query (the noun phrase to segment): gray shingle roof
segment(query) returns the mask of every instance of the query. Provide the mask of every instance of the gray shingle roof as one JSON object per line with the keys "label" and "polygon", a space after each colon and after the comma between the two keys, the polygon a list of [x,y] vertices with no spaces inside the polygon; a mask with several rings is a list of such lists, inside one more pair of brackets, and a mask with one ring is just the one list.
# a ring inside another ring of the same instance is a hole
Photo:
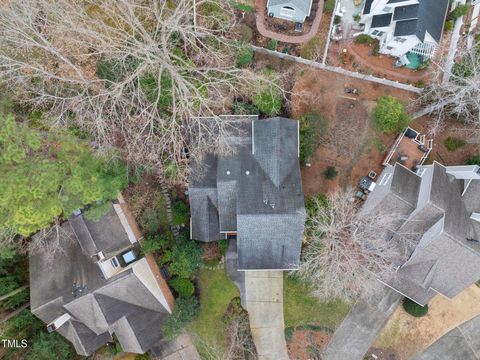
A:
{"label": "gray shingle roof", "polygon": [[[257,120],[255,116],[235,120],[239,125],[245,128],[243,145],[237,145],[234,154],[218,158],[218,165],[216,169],[217,183],[216,188],[201,188],[204,180],[193,177],[189,188],[190,204],[192,211],[192,239],[204,241],[219,240],[211,237],[217,230],[226,232],[237,231],[240,269],[288,269],[295,268],[299,261],[305,214],[298,156],[298,121],[281,118],[273,118],[265,120]],[[218,203],[209,208],[213,211],[206,213],[204,199],[208,197],[217,199]],[[196,173],[195,167],[200,165],[194,165],[192,172]]]}
{"label": "gray shingle roof", "polygon": [[370,14],[371,8],[371,6],[374,0],[366,0],[365,3],[363,10],[363,14],[365,15]]}
{"label": "gray shingle roof", "polygon": [[[145,259],[140,259],[130,268],[108,279],[104,278],[98,265],[93,260],[90,255],[92,251],[115,251],[124,249],[127,242],[131,246],[129,239],[114,210],[112,210],[95,223],[80,215],[63,224],[60,233],[59,244],[62,250],[55,253],[51,260],[46,253],[38,252],[30,254],[30,292],[32,313],[47,324],[64,314],[69,313],[72,318],[56,330],[71,342],[80,355],[89,355],[111,339],[111,334],[117,328],[129,332],[128,344],[121,343],[123,349],[139,352],[146,352],[161,336],[159,329],[168,311],[150,290],[144,284],[150,280],[145,278],[144,272],[150,270]],[[75,284],[83,287],[83,293],[78,293],[74,296],[72,291]],[[129,346],[130,340],[141,345],[135,348]],[[45,241],[55,241],[53,232]],[[118,321],[122,322],[122,326],[117,326]],[[138,267],[139,271],[132,271]]]}
{"label": "gray shingle roof", "polygon": [[[448,8],[448,0],[419,0],[419,4],[403,6],[398,6],[395,8],[393,20],[398,20],[395,26],[394,36],[416,35],[420,41],[424,42],[427,31],[438,44],[441,38],[444,22]],[[389,1],[389,3],[395,3],[400,1]]]}
{"label": "gray shingle roof", "polygon": [[371,28],[374,28],[385,27],[391,24],[392,14],[390,13],[386,13],[388,14],[375,15],[372,17]]}
{"label": "gray shingle roof", "polygon": [[412,4],[414,5],[400,6],[396,7],[394,11],[393,19],[394,21],[401,20],[405,20],[410,19],[417,18],[419,6],[418,4]]}
{"label": "gray shingle roof", "polygon": [[307,14],[311,11],[310,10],[312,4],[312,0],[268,0],[268,5],[266,6],[275,6],[279,5],[286,6],[290,6],[296,9],[298,9]]}
{"label": "gray shingle roof", "polygon": [[394,36],[403,36],[412,35],[416,34],[418,21],[417,19],[410,19],[412,20],[398,21],[395,26]]}
{"label": "gray shingle roof", "polygon": [[463,197],[465,181],[448,174],[446,168],[438,163],[424,167],[425,171],[421,177],[406,169],[398,170],[402,167],[396,163],[393,173],[390,167],[384,171],[394,174],[390,185],[380,186],[371,194],[372,198],[367,200],[364,211],[371,211],[373,207],[386,206],[381,210],[390,211],[393,196],[400,197],[415,208],[399,228],[397,237],[407,233],[413,246],[406,260],[401,265],[396,273],[386,275],[379,280],[420,304],[427,304],[438,292],[451,298],[480,278],[480,244],[467,240],[467,238],[479,239],[475,220],[470,219],[470,214],[480,208],[480,180],[473,180]]}

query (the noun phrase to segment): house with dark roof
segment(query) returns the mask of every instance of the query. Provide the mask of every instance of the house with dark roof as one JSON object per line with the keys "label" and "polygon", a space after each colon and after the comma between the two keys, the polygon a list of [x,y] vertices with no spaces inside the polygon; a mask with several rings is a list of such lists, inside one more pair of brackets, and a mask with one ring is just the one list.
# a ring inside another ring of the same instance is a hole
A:
{"label": "house with dark roof", "polygon": [[37,252],[30,254],[30,300],[32,313],[46,323],[48,332],[56,331],[71,342],[78,354],[88,356],[111,340],[114,334],[125,352],[144,353],[156,347],[163,336],[161,329],[163,321],[172,310],[174,299],[153,260],[141,255],[138,242],[140,234],[122,199],[119,203],[113,203],[108,212],[97,221],[88,219],[79,210],[56,231],[45,235],[40,233],[33,236],[46,236],[45,242],[57,242],[61,249],[52,254],[45,252]]}
{"label": "house with dark roof", "polygon": [[444,166],[436,162],[431,165],[421,165],[414,171],[398,163],[387,166],[380,176],[374,191],[370,194],[362,209],[363,212],[379,211],[397,214],[399,218],[397,230],[390,241],[400,244],[407,238],[408,242],[405,260],[398,263],[394,272],[384,275],[379,279],[382,283],[423,306],[438,294],[452,298],[480,279],[480,167],[476,165],[466,166]]}
{"label": "house with dark roof", "polygon": [[389,55],[401,58],[409,52],[428,58],[432,58],[440,43],[444,24],[449,4],[449,0],[366,0],[362,12],[360,23],[365,25],[364,33],[376,38],[380,41],[380,53]]}
{"label": "house with dark roof", "polygon": [[191,213],[191,238],[205,242],[216,241],[220,239],[236,239],[238,255],[238,270],[290,270],[298,267],[303,236],[305,214],[304,201],[299,162],[299,121],[279,117],[259,120],[257,116],[221,116],[222,121],[228,121],[232,128],[231,135],[227,140],[231,148],[230,154],[224,156],[210,155],[205,156],[201,163],[192,164],[189,188],[189,197]]}
{"label": "house with dark roof", "polygon": [[296,22],[297,23],[304,23],[306,18],[310,15],[313,0],[267,0],[267,12],[268,16]]}

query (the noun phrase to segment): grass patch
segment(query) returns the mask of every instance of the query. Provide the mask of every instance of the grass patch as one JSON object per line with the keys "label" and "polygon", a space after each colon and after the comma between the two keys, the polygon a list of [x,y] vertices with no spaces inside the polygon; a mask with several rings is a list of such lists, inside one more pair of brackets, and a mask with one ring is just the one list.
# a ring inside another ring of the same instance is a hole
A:
{"label": "grass patch", "polygon": [[325,326],[332,329],[336,328],[347,314],[350,308],[348,304],[337,300],[326,302],[322,302],[311,295],[307,286],[294,278],[286,276],[284,278],[284,309],[285,327],[296,327],[307,324],[316,324]]}
{"label": "grass patch", "polygon": [[200,312],[198,317],[190,324],[189,329],[199,337],[210,344],[220,348],[225,348],[225,338],[224,333],[225,325],[222,318],[228,306],[232,299],[239,296],[239,292],[235,285],[228,278],[224,269],[213,270],[201,269],[198,275],[198,286],[200,293]]}
{"label": "grass patch", "polygon": [[467,144],[465,140],[458,138],[449,136],[449,137],[444,140],[444,144],[447,150],[450,151],[455,151],[462,147],[463,147]]}
{"label": "grass patch", "polygon": [[250,5],[245,4],[240,2],[234,1],[230,1],[230,3],[232,7],[244,12],[251,13],[254,11],[254,7]]}
{"label": "grass patch", "polygon": [[399,319],[396,319],[390,323],[389,322],[375,342],[375,346],[382,348],[388,348],[393,347],[401,335],[400,330],[401,328]]}

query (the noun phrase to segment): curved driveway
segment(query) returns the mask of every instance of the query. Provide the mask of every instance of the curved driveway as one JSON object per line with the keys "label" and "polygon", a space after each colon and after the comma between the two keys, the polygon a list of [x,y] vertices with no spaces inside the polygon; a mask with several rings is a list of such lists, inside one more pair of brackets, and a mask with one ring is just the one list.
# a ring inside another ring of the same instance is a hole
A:
{"label": "curved driveway", "polygon": [[438,360],[442,359],[449,360],[480,360],[480,316],[477,316],[452,330],[440,338],[422,353],[413,358],[413,360]]}

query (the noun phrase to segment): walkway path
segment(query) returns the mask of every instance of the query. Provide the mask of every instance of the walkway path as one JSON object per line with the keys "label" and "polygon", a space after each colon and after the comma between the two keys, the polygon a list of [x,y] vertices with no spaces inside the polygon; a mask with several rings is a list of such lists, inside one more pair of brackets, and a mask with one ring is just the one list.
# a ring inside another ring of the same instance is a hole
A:
{"label": "walkway path", "polygon": [[422,353],[416,356],[413,360],[430,360],[447,359],[470,360],[480,360],[480,316],[477,316],[452,330],[438,340]]}
{"label": "walkway path", "polygon": [[324,2],[323,0],[319,0],[315,18],[313,21],[310,31],[307,34],[295,36],[296,35],[290,35],[274,32],[269,30],[265,27],[264,20],[266,8],[266,0],[255,0],[256,10],[256,26],[258,31],[262,36],[278,40],[278,41],[295,44],[299,44],[304,43],[315,37],[318,31],[321,21],[323,10]]}
{"label": "walkway path", "polygon": [[324,360],[361,360],[374,342],[391,315],[397,307],[402,297],[399,293],[386,287],[380,287],[378,293],[367,301],[361,298],[356,303],[335,333],[325,352]]}
{"label": "walkway path", "polygon": [[309,66],[316,68],[321,69],[356,78],[362,80],[369,81],[377,83],[384,85],[394,87],[403,90],[418,93],[416,94],[421,94],[423,90],[412,85],[404,84],[394,81],[369,75],[362,74],[355,72],[343,69],[343,68],[331,66],[310,60],[286,54],[256,46],[252,46],[254,51],[260,53],[267,55],[274,56],[283,59],[292,61]]}

